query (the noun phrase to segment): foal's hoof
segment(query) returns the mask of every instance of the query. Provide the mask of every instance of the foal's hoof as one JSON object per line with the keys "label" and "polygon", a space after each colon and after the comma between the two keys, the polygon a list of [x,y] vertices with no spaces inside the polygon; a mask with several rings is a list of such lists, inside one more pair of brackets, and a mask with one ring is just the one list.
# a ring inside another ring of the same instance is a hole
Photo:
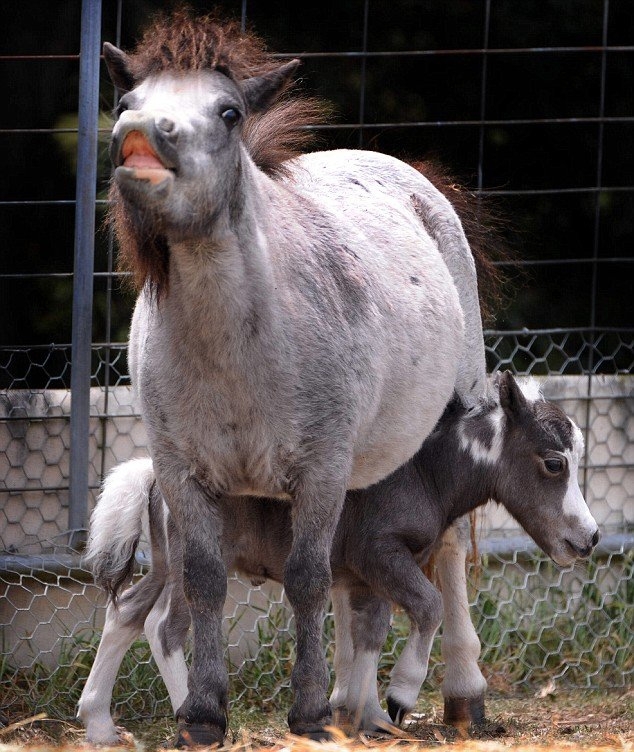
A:
{"label": "foal's hoof", "polygon": [[392,721],[396,726],[400,726],[408,712],[410,712],[410,708],[406,708],[393,698],[388,696],[386,700],[389,715]]}
{"label": "foal's hoof", "polygon": [[443,722],[447,725],[462,727],[466,725],[477,725],[485,722],[485,702],[484,693],[474,698],[457,697],[444,699],[444,711]]}
{"label": "foal's hoof", "polygon": [[178,726],[176,735],[173,746],[178,749],[189,749],[197,747],[208,747],[214,745],[220,746],[224,743],[225,734],[224,730],[219,726],[211,723],[189,723],[181,722]]}

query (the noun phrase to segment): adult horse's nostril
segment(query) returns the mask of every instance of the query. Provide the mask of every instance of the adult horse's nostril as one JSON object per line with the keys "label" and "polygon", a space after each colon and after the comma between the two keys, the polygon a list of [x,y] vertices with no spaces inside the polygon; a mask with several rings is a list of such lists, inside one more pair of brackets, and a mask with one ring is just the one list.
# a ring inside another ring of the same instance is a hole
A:
{"label": "adult horse's nostril", "polygon": [[157,121],[157,127],[162,131],[167,134],[171,134],[175,129],[175,122],[169,118],[163,117]]}
{"label": "adult horse's nostril", "polygon": [[592,538],[592,547],[595,547],[599,541],[600,537],[600,533],[598,529],[597,529],[594,534]]}

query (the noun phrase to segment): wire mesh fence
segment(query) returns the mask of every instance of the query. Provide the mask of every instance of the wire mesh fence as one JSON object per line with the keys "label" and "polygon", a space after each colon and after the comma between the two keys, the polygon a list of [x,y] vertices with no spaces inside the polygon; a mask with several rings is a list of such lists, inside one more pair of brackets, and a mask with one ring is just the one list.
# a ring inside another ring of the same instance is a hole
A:
{"label": "wire mesh fence", "polygon": [[[301,57],[306,79],[340,106],[341,118],[319,130],[325,145],[376,148],[396,154],[416,154],[420,142],[472,176],[476,193],[501,196],[519,236],[517,256],[505,267],[529,270],[531,277],[486,336],[488,367],[542,378],[545,395],[558,401],[584,431],[587,452],[580,470],[582,488],[604,537],[592,560],[567,571],[555,568],[502,512],[488,509],[480,535],[481,576],[472,586],[472,615],[483,644],[482,665],[492,690],[533,691],[551,679],[563,686],[607,688],[630,686],[634,667],[634,447],[634,323],[632,319],[632,148],[634,113],[628,108],[634,36],[623,2],[586,2],[577,29],[566,11],[525,3],[519,19],[499,0],[468,4],[446,3],[444,12],[412,10],[407,2],[385,5],[362,0],[337,8],[337,29],[322,6],[307,4],[284,13],[243,2],[223,5],[273,39],[284,57]],[[5,310],[0,357],[0,615],[2,634],[0,709],[8,715],[44,710],[56,717],[71,718],[98,643],[105,601],[80,563],[71,512],[71,382],[73,355],[71,341],[70,313],[76,272],[67,265],[75,220],[67,213],[76,203],[43,180],[1,189],[0,210],[13,252],[0,273]],[[130,304],[115,270],[113,238],[100,231],[95,260],[92,340],[84,386],[89,407],[84,444],[88,491],[80,497],[85,514],[92,509],[103,474],[116,463],[145,453],[145,434],[131,396],[124,339]],[[224,614],[234,700],[262,708],[276,702],[288,704],[289,670],[293,659],[292,618],[278,586],[257,587],[233,578]],[[63,118],[57,109],[46,123],[29,112],[0,129],[0,145],[10,167],[13,152],[42,154],[44,139],[58,159],[77,148],[77,93]],[[172,712],[144,641],[137,642],[123,666],[115,692],[115,714],[123,720]],[[33,44],[0,55],[0,70],[19,79],[20,71],[63,69],[78,82],[79,17],[72,16],[77,35],[68,41],[68,54],[45,55]],[[118,43],[130,43],[149,10],[119,0],[103,10],[104,35]],[[400,651],[408,626],[397,613],[379,671],[385,675]],[[107,177],[107,119],[102,118],[97,159],[101,188]],[[442,667],[437,644],[432,654],[428,686],[438,685]],[[66,162],[59,184],[74,187],[77,172]],[[113,94],[102,76],[101,101],[104,110],[113,105]],[[59,239],[47,261],[51,226]],[[104,208],[103,196],[96,201],[98,221]],[[41,107],[54,99],[41,90]],[[569,81],[565,91],[548,80]],[[325,629],[331,648],[332,624]]]}

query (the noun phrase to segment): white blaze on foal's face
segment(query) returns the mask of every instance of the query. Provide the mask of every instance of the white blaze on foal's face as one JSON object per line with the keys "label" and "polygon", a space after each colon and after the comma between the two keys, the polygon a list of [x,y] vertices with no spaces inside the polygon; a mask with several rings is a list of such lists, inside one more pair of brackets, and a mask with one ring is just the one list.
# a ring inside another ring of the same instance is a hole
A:
{"label": "white blaze on foal's face", "polygon": [[578,483],[578,477],[579,465],[584,453],[584,440],[582,432],[573,421],[569,421],[572,429],[572,448],[563,452],[568,464],[569,472],[568,486],[563,502],[562,511],[564,515],[578,518],[581,524],[592,530],[596,530],[596,523],[589,510]]}

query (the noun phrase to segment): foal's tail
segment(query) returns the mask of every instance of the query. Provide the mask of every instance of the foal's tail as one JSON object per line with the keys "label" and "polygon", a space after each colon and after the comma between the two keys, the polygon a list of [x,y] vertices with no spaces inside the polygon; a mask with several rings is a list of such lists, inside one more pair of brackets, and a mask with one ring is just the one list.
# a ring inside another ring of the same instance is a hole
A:
{"label": "foal's tail", "polygon": [[91,516],[89,537],[84,562],[92,571],[96,583],[105,590],[114,603],[122,585],[132,577],[135,560],[135,553],[142,533],[149,537],[148,509],[150,496],[155,479],[152,461],[148,458],[131,460],[114,467],[104,481],[100,496]]}

